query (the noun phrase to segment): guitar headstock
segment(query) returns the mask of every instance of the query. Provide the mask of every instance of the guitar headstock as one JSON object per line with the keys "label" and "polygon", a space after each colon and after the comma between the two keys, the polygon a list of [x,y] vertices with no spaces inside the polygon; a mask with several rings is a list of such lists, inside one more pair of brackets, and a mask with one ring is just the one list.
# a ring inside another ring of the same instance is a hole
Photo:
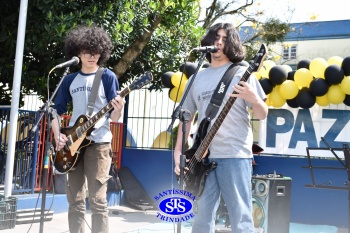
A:
{"label": "guitar headstock", "polygon": [[261,46],[260,48],[252,60],[251,60],[250,64],[251,70],[255,72],[259,70],[261,67],[267,55],[267,52],[268,50],[265,44],[261,44]]}
{"label": "guitar headstock", "polygon": [[139,89],[151,82],[153,79],[153,75],[149,72],[147,70],[147,72],[136,79],[132,82],[129,86],[130,91]]}

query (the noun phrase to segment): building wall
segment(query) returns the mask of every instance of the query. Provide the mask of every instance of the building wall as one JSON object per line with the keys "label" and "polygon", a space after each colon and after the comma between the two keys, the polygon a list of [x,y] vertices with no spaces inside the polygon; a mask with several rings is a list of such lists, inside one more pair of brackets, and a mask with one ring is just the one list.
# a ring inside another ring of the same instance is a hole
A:
{"label": "building wall", "polygon": [[350,55],[350,36],[349,38],[337,39],[318,40],[294,41],[289,41],[281,43],[277,43],[273,46],[271,46],[272,51],[275,51],[275,53],[271,53],[272,56],[277,55],[283,55],[283,48],[285,44],[292,45],[297,45],[297,58],[289,61],[280,60],[282,61],[276,61],[276,63],[280,64],[294,65],[296,66],[300,60],[305,59],[323,58],[327,61],[330,57],[337,56],[344,58]]}

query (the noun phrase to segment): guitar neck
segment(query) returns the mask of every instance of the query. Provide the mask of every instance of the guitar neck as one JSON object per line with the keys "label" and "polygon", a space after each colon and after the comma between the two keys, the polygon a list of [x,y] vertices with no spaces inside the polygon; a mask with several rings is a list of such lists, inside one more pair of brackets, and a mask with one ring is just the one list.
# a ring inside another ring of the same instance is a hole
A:
{"label": "guitar neck", "polygon": [[[105,115],[113,108],[112,101],[112,99],[108,104],[101,109],[87,121],[81,126],[82,131],[85,132],[89,130],[91,128]],[[127,87],[120,92],[119,95],[123,98],[128,94],[129,94],[131,90],[129,89],[131,88]]]}
{"label": "guitar neck", "polygon": [[[224,120],[231,109],[233,105],[237,98],[238,97],[230,97],[224,106],[214,123],[196,151],[194,155],[198,161],[199,160],[203,158],[202,157],[208,149],[214,137],[218,131]],[[249,78],[254,69],[250,65],[240,80],[246,82]],[[235,94],[238,93],[234,91],[231,93]]]}

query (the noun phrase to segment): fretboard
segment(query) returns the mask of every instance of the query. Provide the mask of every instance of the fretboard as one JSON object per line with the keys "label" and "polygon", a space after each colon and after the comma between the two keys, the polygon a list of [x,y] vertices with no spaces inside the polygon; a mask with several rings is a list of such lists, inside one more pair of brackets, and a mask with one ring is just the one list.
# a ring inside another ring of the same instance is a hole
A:
{"label": "fretboard", "polygon": [[[87,121],[81,126],[82,133],[86,132],[87,131],[91,128],[105,115],[113,108],[112,101],[112,99],[108,104],[101,109]],[[119,95],[123,98],[128,94],[129,94],[131,90],[130,90],[129,86],[121,91]]]}

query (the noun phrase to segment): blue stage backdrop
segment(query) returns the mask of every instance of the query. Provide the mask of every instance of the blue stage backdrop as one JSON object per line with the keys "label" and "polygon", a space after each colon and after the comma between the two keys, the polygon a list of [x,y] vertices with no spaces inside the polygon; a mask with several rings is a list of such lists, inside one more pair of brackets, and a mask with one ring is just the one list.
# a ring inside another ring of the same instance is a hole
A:
{"label": "blue stage backdrop", "polygon": [[[312,180],[307,157],[303,158],[260,155],[262,156],[255,156],[256,165],[254,167],[254,174],[259,174],[261,175],[271,173],[281,174],[292,179],[291,186],[291,198],[290,221],[297,223],[331,225],[339,227],[347,227],[348,212],[349,202],[348,198],[349,192],[345,190],[309,188],[305,185],[312,184]],[[152,199],[159,193],[165,190],[173,188],[179,188],[173,172],[174,168],[172,157],[172,151],[168,150],[151,150],[131,149],[123,148],[122,166],[128,167],[141,184]],[[345,170],[314,169],[315,184],[326,185],[344,188],[347,180],[347,174]],[[332,159],[324,159],[312,158],[312,166],[333,167],[340,167],[339,161]]]}

